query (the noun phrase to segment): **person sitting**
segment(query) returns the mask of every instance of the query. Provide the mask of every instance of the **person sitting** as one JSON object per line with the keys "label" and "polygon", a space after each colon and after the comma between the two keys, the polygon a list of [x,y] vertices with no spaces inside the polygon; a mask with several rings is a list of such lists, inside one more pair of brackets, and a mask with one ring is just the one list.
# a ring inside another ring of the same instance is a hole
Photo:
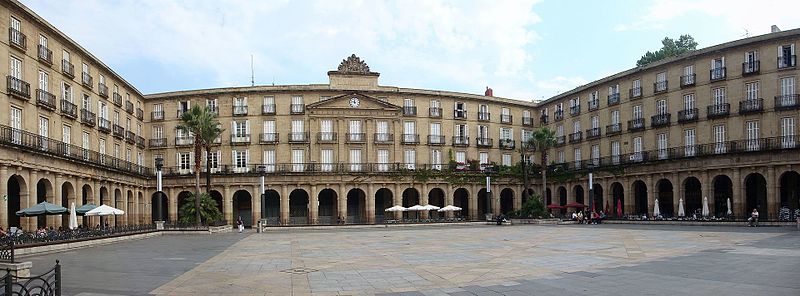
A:
{"label": "person sitting", "polygon": [[576,212],[572,212],[572,221],[577,221],[578,219],[577,213]]}
{"label": "person sitting", "polygon": [[751,227],[756,227],[758,226],[758,222],[759,214],[756,208],[755,207],[751,213],[751,217],[748,220],[750,228]]}

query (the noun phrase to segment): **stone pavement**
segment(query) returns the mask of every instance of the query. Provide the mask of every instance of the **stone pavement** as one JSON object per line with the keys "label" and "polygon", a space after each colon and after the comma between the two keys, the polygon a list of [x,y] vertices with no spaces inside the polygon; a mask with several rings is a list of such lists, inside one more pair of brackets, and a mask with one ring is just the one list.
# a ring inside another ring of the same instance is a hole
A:
{"label": "stone pavement", "polygon": [[800,295],[800,233],[792,228],[701,227],[640,225],[472,226],[365,229],[337,229],[315,230],[289,229],[261,234],[252,234],[171,281],[149,292],[160,295],[655,295],[678,294],[711,295]]}

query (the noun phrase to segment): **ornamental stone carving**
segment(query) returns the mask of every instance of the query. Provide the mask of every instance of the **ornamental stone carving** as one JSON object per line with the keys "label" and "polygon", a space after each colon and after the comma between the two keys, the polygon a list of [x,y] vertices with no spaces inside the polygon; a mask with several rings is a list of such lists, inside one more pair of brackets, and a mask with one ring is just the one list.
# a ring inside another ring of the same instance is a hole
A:
{"label": "ornamental stone carving", "polygon": [[338,72],[345,74],[370,74],[369,66],[367,64],[354,54],[351,55],[351,56],[343,60],[338,67]]}

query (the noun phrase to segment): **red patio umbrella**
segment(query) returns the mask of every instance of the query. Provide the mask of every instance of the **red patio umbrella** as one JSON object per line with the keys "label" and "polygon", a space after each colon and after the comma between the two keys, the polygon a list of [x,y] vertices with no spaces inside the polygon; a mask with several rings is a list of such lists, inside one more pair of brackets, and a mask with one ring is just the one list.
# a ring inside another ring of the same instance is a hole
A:
{"label": "red patio umbrella", "polygon": [[579,203],[575,202],[571,202],[564,206],[566,208],[585,208],[586,206],[586,205]]}
{"label": "red patio umbrella", "polygon": [[559,205],[553,204],[549,205],[547,205],[547,208],[550,209],[562,209],[563,207]]}
{"label": "red patio umbrella", "polygon": [[618,199],[617,208],[617,215],[618,217],[622,217],[623,214],[621,201],[622,200]]}

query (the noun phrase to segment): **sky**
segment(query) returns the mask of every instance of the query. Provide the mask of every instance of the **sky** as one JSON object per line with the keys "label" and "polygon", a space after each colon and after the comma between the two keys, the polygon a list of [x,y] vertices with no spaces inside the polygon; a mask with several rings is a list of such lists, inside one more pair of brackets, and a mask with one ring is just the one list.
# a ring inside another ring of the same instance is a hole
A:
{"label": "sky", "polygon": [[771,24],[786,30],[800,27],[800,1],[678,0],[636,1],[545,0],[433,1],[308,0],[304,1],[267,0],[137,0],[20,0],[27,6],[96,56],[144,94],[205,88],[247,86],[251,85],[251,56],[255,85],[323,84],[328,82],[327,71],[334,70],[344,58],[354,53],[367,63],[372,71],[381,73],[380,85],[482,94],[488,85],[496,96],[528,101],[545,99],[587,83],[634,67],[636,62],[645,52],[658,50],[664,37],[677,38],[684,33],[692,35],[701,48],[739,39],[769,33]]}

